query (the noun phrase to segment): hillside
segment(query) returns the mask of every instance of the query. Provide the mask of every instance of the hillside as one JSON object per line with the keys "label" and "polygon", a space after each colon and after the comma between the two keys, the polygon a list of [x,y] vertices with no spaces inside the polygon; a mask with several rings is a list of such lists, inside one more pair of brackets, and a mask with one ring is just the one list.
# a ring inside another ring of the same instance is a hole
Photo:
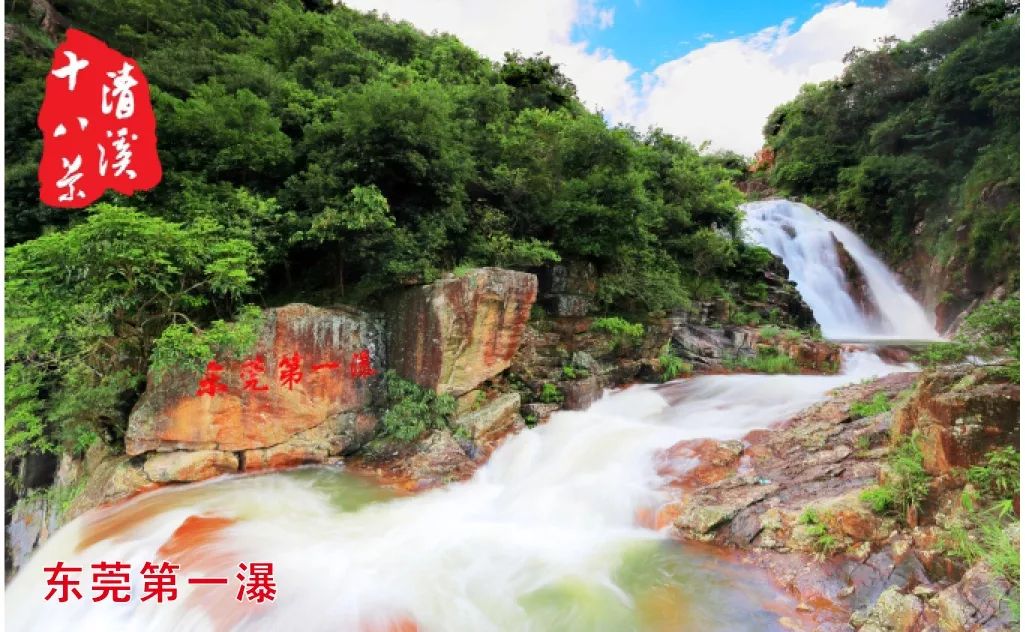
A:
{"label": "hillside", "polygon": [[854,50],[847,56],[844,73],[836,79],[805,87],[795,99],[776,108],[763,129],[772,160],[767,175],[769,183],[788,196],[803,198],[832,217],[850,225],[895,266],[924,303],[936,312],[941,330],[955,323],[959,315],[1002,287],[1005,295],[1018,285],[1019,215],[1019,53],[1020,21],[1017,2],[955,2],[950,19],[908,41],[885,41],[878,51]]}
{"label": "hillside", "polygon": [[[317,2],[85,2],[19,3],[8,14],[6,85],[7,397],[9,451],[82,449],[100,436],[117,443],[151,361],[166,366],[189,361],[247,339],[247,305],[270,306],[296,301],[370,305],[398,287],[432,282],[444,271],[491,264],[521,270],[564,259],[595,265],[599,312],[645,313],[690,307],[713,298],[734,305],[765,293],[762,273],[768,254],[739,241],[739,194],[730,181],[731,172],[671,135],[610,126],[582,106],[569,79],[548,58],[508,55],[502,64],[488,61],[449,35],[427,35],[406,24]],[[139,62],[152,87],[164,181],[152,191],[126,199],[111,193],[85,213],[42,207],[35,175],[42,143],[35,121],[54,47],[68,25],[91,33]]]}

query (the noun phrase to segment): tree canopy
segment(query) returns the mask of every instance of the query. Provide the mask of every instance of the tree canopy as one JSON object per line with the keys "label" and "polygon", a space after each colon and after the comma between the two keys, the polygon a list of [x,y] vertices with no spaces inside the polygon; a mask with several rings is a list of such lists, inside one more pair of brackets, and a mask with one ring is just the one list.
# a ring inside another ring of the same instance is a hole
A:
{"label": "tree canopy", "polygon": [[769,174],[770,182],[790,195],[807,196],[824,211],[849,224],[893,261],[905,261],[921,246],[943,265],[967,269],[967,274],[1003,282],[1018,269],[1019,217],[1019,52],[1020,18],[1016,1],[964,0],[951,3],[951,18],[905,42],[889,39],[876,51],[854,49],[846,58],[846,67],[839,78],[803,88],[797,98],[776,108],[765,125],[764,135],[776,158]]}
{"label": "tree canopy", "polygon": [[662,132],[612,126],[577,100],[575,87],[553,59],[511,52],[500,63],[487,60],[448,34],[424,34],[408,24],[322,2],[234,0],[54,0],[53,7],[73,25],[137,60],[150,81],[164,180],[156,188],[128,199],[111,193],[83,213],[41,206],[35,176],[42,143],[35,121],[58,34],[44,32],[32,3],[16,3],[8,14],[13,33],[6,40],[6,205],[9,420],[28,444],[75,417],[87,433],[115,433],[151,362],[167,363],[176,350],[189,360],[219,344],[246,339],[225,324],[248,303],[267,305],[292,301],[365,303],[407,284],[428,282],[460,265],[492,265],[528,269],[558,260],[585,259],[597,265],[602,310],[642,312],[686,308],[697,299],[731,298],[758,280],[759,270],[742,262],[757,259],[738,237],[736,166],[725,156],[710,157]]}

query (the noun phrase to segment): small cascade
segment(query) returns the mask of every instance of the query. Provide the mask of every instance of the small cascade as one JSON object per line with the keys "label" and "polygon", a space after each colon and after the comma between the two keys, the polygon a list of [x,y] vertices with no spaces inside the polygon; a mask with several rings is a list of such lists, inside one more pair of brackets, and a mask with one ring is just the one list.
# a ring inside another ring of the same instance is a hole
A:
{"label": "small cascade", "polygon": [[859,237],[847,228],[806,205],[785,200],[772,200],[741,205],[745,214],[744,229],[749,239],[765,247],[782,259],[803,298],[811,308],[825,336],[834,339],[900,339],[931,340],[939,338],[930,318],[889,269]]}

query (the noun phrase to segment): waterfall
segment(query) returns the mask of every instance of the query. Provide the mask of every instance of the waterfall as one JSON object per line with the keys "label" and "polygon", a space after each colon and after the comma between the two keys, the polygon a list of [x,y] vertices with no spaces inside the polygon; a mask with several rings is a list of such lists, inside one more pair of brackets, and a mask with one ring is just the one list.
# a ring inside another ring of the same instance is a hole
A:
{"label": "waterfall", "polygon": [[[745,215],[743,225],[747,237],[782,259],[804,300],[811,308],[825,336],[835,339],[898,339],[931,340],[939,338],[930,318],[886,266],[859,237],[843,225],[829,219],[819,212],[803,204],[784,200],[772,200],[741,205]],[[856,269],[854,279],[840,260],[848,256]],[[852,286],[860,284],[860,297]]]}
{"label": "waterfall", "polygon": [[[679,441],[696,438],[739,439],[752,429],[768,427],[827,397],[829,390],[865,378],[913,368],[886,365],[874,353],[845,353],[842,375],[819,376],[709,375],[678,381],[666,386],[638,385],[607,395],[586,411],[557,411],[547,423],[508,438],[471,479],[410,497],[389,494],[334,467],[250,476],[234,476],[146,493],[128,502],[83,514],[51,536],[11,581],[6,590],[6,625],[11,630],[417,630],[781,630],[779,612],[793,612],[797,604],[762,572],[669,539],[651,516],[672,497],[657,466],[659,454]],[[827,336],[936,338],[925,314],[880,261],[855,234],[804,205],[780,201],[744,205],[749,235],[782,258]],[[238,562],[273,562],[278,596],[269,604],[238,603],[234,576]],[[90,564],[106,561],[131,564],[131,598],[127,603],[92,602]],[[165,560],[181,564],[176,601],[143,601],[142,565]],[[82,600],[46,601],[48,568],[58,561],[82,569]],[[840,257],[848,257],[860,271],[865,297],[855,298]],[[226,577],[232,586],[190,585],[185,578]]]}

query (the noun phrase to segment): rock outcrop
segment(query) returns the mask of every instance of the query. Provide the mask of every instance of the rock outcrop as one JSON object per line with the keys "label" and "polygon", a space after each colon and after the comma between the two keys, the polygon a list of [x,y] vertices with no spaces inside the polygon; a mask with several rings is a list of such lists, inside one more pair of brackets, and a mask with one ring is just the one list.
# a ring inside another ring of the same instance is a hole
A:
{"label": "rock outcrop", "polygon": [[540,302],[551,315],[558,317],[582,317],[589,314],[594,305],[594,299],[597,289],[597,272],[593,263],[587,262],[567,262],[553,265],[543,269],[538,273],[540,294]]}
{"label": "rock outcrop", "polygon": [[[223,369],[217,372],[224,392],[196,394],[201,376],[186,371],[171,371],[162,377],[150,375],[145,393],[131,413],[125,442],[127,455],[136,455],[151,451],[192,450],[240,451],[267,448],[281,444],[298,434],[318,427],[338,414],[370,407],[374,377],[352,377],[349,366],[363,351],[369,367],[379,373],[384,362],[381,326],[364,313],[342,308],[321,308],[299,303],[267,310],[261,337],[248,359],[215,359]],[[244,361],[256,358],[261,360],[255,368],[243,368]],[[255,380],[255,390],[244,388],[245,380]],[[295,379],[287,379],[285,371],[291,371]]]}
{"label": "rock outcrop", "polygon": [[405,290],[394,299],[389,309],[388,328],[389,364],[400,376],[443,394],[462,395],[508,368],[517,350],[537,295],[537,278],[532,274],[494,268],[474,269],[460,277],[451,275],[430,285]]}
{"label": "rock outcrop", "polygon": [[894,412],[893,431],[895,435],[908,435],[917,432],[926,470],[933,475],[947,474],[953,467],[965,467],[979,462],[984,454],[995,447],[1006,445],[1018,445],[1020,433],[1020,387],[996,377],[984,367],[961,365],[934,370],[926,373],[909,400]]}
{"label": "rock outcrop", "polygon": [[[768,570],[782,586],[799,597],[807,609],[848,614],[850,620],[815,629],[853,629],[865,632],[909,632],[1014,629],[1008,606],[1012,585],[980,562],[968,569],[944,548],[947,525],[962,508],[963,469],[979,463],[991,448],[1018,443],[1018,388],[983,367],[961,366],[931,370],[925,374],[899,373],[837,390],[829,400],[810,408],[772,429],[752,431],[740,441],[695,440],[681,443],[664,452],[658,462],[659,472],[679,494],[679,500],[659,509],[654,526],[672,525],[678,537],[740,548],[745,559]],[[931,476],[920,512],[873,511],[862,493],[890,476],[892,445],[914,431]],[[863,418],[852,403],[872,401],[881,392],[896,406],[894,410]],[[661,388],[671,398],[674,384]]]}
{"label": "rock outcrop", "polygon": [[839,265],[844,274],[845,287],[848,294],[858,309],[866,316],[879,317],[879,310],[878,306],[873,298],[863,271],[844,246],[831,232],[830,234]]}
{"label": "rock outcrop", "polygon": [[453,420],[452,425],[455,429],[460,430],[472,441],[478,449],[496,442],[506,435],[517,432],[524,428],[524,422],[519,413],[521,405],[521,397],[519,393],[514,392],[499,395],[494,399],[485,403],[475,410],[469,411]]}
{"label": "rock outcrop", "polygon": [[298,303],[266,310],[260,335],[253,351],[245,358],[217,358],[204,376],[178,369],[149,377],[147,389],[131,413],[125,443],[127,457],[108,456],[88,474],[85,492],[75,505],[86,508],[119,499],[153,485],[198,481],[228,473],[247,472],[321,462],[355,451],[374,436],[378,424],[372,410],[375,387],[385,359],[381,323],[370,315],[347,308],[322,308]]}

